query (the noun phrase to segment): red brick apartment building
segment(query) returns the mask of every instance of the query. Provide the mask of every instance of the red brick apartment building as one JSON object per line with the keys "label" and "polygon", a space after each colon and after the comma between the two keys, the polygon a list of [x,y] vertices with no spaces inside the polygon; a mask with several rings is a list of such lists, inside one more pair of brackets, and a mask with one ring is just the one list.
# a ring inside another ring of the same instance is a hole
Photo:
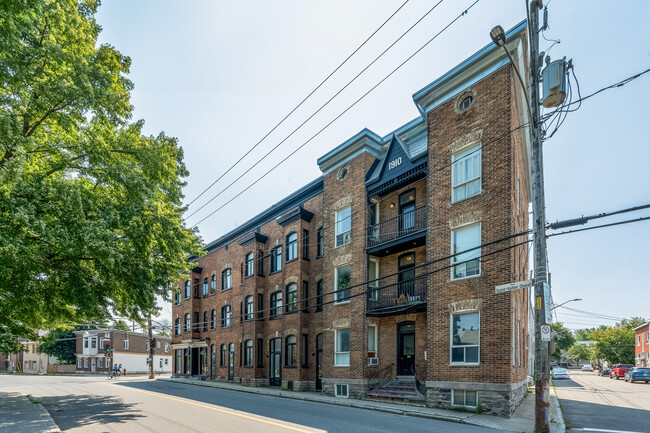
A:
{"label": "red brick apartment building", "polygon": [[[528,291],[524,289],[495,294],[495,285],[528,279],[528,258],[525,235],[514,236],[527,230],[530,180],[528,131],[519,125],[529,122],[525,97],[512,65],[503,49],[490,44],[413,96],[421,116],[383,137],[365,129],[316,161],[324,175],[208,245],[189,276],[179,283],[173,307],[174,375],[301,390],[318,390],[338,397],[414,399],[435,407],[465,406],[508,417],[525,394],[528,356]],[[520,72],[527,70],[526,26],[523,22],[508,32],[507,46]]]}

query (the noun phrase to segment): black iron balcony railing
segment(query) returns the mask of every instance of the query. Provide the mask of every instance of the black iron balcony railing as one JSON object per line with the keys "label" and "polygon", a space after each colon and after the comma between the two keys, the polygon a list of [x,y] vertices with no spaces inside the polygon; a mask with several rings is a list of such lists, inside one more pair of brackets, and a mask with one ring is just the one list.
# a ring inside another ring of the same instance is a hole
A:
{"label": "black iron balcony railing", "polygon": [[368,246],[371,247],[386,242],[394,240],[426,228],[427,226],[427,206],[423,206],[412,211],[407,212],[369,227],[368,238]]}
{"label": "black iron balcony railing", "polygon": [[423,275],[412,279],[381,287],[368,286],[367,311],[373,311],[414,304],[424,303],[427,299],[427,276]]}

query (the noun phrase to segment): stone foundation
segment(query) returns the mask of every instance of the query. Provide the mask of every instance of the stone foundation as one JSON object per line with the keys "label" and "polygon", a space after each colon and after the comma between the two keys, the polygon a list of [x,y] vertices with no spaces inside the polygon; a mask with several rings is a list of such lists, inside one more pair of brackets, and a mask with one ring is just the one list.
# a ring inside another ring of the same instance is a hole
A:
{"label": "stone foundation", "polygon": [[430,407],[449,409],[453,409],[459,407],[452,404],[452,390],[460,390],[477,391],[478,404],[483,413],[491,414],[504,417],[511,417],[527,391],[527,385],[525,380],[517,383],[508,384],[472,383],[464,382],[426,381],[427,392],[426,397],[426,404]]}
{"label": "stone foundation", "polygon": [[330,396],[335,396],[335,385],[348,385],[348,398],[363,399],[365,398],[370,388],[367,379],[349,379],[327,378],[322,378],[322,394]]}

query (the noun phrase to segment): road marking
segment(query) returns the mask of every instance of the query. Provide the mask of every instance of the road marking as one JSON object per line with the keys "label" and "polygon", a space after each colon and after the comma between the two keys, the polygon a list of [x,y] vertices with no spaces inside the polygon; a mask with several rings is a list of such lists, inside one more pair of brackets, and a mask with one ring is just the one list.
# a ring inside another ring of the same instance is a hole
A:
{"label": "road marking", "polygon": [[306,430],[290,426],[243,414],[198,403],[179,398],[168,396],[160,393],[130,388],[132,390],[180,402],[204,408],[223,413],[267,424],[276,426],[303,433],[313,433],[314,430]]}
{"label": "road marking", "polygon": [[590,432],[609,433],[644,433],[642,432],[627,431],[615,430],[603,429],[591,428],[572,428],[571,431],[586,431]]}

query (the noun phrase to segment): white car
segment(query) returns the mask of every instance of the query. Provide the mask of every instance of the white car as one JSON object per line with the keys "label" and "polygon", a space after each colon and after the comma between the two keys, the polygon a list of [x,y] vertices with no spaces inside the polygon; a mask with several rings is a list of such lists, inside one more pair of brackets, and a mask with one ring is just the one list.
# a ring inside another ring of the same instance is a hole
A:
{"label": "white car", "polygon": [[569,373],[566,369],[562,368],[554,368],[551,373],[552,378],[555,379],[570,379]]}
{"label": "white car", "polygon": [[593,369],[592,365],[588,364],[583,364],[581,368],[581,371],[593,371]]}

